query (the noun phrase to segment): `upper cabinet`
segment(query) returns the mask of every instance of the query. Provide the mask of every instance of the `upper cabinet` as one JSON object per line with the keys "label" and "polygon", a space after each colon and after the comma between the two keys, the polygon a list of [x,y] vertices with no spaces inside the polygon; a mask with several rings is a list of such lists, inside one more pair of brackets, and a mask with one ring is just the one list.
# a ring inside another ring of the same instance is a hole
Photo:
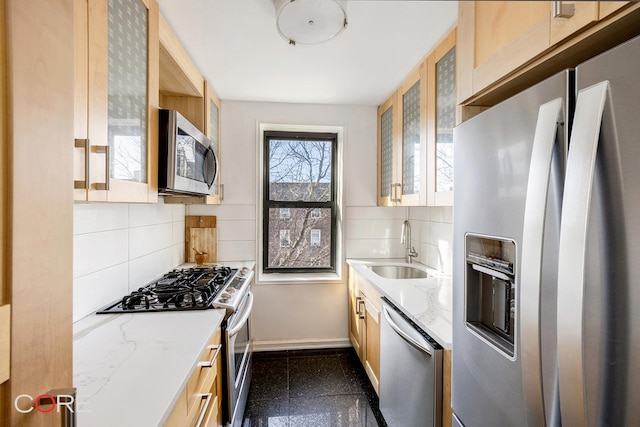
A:
{"label": "upper cabinet", "polygon": [[408,75],[400,86],[387,101],[378,107],[378,206],[432,206],[453,205],[453,128],[457,122],[456,85],[456,31],[454,27],[429,55]]}
{"label": "upper cabinet", "polygon": [[451,206],[453,202],[453,168],[454,164],[453,147],[453,129],[457,122],[456,81],[456,30],[452,30],[443,40],[426,60],[427,75],[431,77],[428,81],[428,139],[427,160],[428,180],[427,185],[428,206]]}
{"label": "upper cabinet", "polygon": [[476,1],[458,3],[458,103],[469,105],[491,105],[562,69],[574,66],[580,62],[621,42],[638,32],[637,18],[630,17],[629,13],[633,2],[557,1]]}
{"label": "upper cabinet", "polygon": [[[160,108],[177,110],[197,128],[210,138],[218,157],[218,169],[220,164],[221,145],[220,140],[220,102],[211,85],[201,74],[189,56],[164,18],[160,15]],[[213,193],[208,196],[164,196],[165,203],[202,204],[219,204],[222,199],[222,186],[220,178],[220,169],[213,185]]]}
{"label": "upper cabinet", "polygon": [[204,99],[205,105],[205,126],[204,133],[211,139],[212,145],[218,157],[218,167],[217,176],[214,182],[212,195],[206,197],[205,203],[210,204],[219,204],[223,198],[223,186],[220,177],[220,159],[221,155],[220,134],[220,101],[216,95],[208,81],[205,81],[205,95]]}
{"label": "upper cabinet", "polygon": [[384,206],[402,205],[407,206],[426,205],[426,111],[427,107],[426,90],[426,70],[425,65],[421,64],[408,76],[398,90],[383,104],[378,109],[378,155],[379,159],[378,180],[378,204]]}
{"label": "upper cabinet", "polygon": [[158,7],[155,0],[74,0],[75,65],[75,114],[74,119],[75,155],[74,160],[75,200],[119,202],[157,202],[157,154],[159,62]]}
{"label": "upper cabinet", "polygon": [[398,121],[397,91],[387,101],[378,107],[378,147],[377,151],[378,155],[378,206],[392,206],[397,200],[396,192],[397,158],[397,144],[398,138],[396,135],[398,128]]}

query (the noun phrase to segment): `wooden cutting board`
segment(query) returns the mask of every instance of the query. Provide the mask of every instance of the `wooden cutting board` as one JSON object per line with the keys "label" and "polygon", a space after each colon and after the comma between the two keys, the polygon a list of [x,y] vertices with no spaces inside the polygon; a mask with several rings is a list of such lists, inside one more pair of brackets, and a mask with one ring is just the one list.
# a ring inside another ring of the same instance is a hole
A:
{"label": "wooden cutting board", "polygon": [[208,254],[208,263],[213,263],[217,262],[217,239],[216,216],[185,216],[185,262],[195,263],[195,252],[193,248]]}

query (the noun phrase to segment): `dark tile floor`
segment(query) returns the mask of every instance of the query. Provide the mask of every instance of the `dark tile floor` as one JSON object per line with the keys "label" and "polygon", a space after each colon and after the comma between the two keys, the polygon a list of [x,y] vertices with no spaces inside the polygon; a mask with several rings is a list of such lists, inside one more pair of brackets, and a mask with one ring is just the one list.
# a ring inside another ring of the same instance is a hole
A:
{"label": "dark tile floor", "polygon": [[253,353],[253,375],[244,420],[242,427],[387,427],[378,407],[378,398],[353,348],[332,349]]}

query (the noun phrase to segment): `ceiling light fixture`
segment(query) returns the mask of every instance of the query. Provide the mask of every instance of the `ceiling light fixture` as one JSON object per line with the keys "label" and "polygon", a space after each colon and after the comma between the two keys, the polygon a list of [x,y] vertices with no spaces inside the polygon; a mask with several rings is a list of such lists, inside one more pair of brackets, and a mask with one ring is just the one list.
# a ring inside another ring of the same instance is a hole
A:
{"label": "ceiling light fixture", "polygon": [[342,0],[273,0],[276,11],[276,23],[279,34],[292,45],[313,45],[333,39],[347,27],[346,3]]}

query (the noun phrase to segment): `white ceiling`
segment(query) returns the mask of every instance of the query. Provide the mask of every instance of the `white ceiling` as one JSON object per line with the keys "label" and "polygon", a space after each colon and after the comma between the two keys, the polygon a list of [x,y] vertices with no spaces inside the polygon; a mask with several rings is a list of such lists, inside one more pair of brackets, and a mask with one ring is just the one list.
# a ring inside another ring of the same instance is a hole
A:
{"label": "white ceiling", "polygon": [[230,100],[354,105],[377,105],[383,102],[407,75],[426,55],[457,21],[457,1],[347,0],[348,26],[344,32],[328,42],[310,46],[291,46],[277,33],[275,19],[275,9],[271,0],[158,0],[160,10],[195,63],[221,99]]}

